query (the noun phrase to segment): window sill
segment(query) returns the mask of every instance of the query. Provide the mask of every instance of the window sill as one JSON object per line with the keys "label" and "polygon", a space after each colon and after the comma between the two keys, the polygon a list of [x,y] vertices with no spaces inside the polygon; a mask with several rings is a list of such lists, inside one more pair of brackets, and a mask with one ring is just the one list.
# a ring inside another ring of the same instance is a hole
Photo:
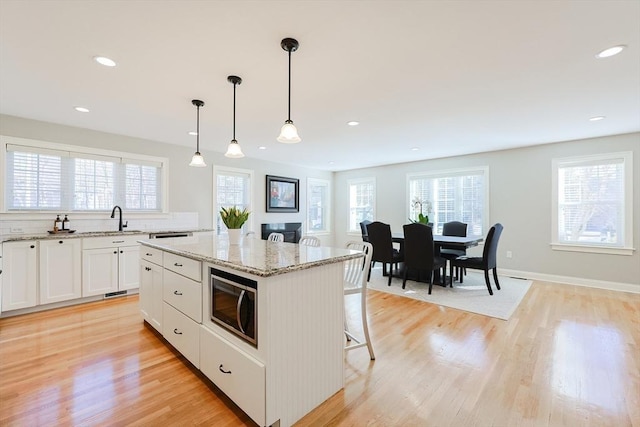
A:
{"label": "window sill", "polygon": [[593,246],[579,245],[556,243],[552,243],[551,246],[553,250],[574,252],[593,253],[605,254],[614,255],[622,255],[629,256],[633,255],[635,249],[630,247],[613,247]]}

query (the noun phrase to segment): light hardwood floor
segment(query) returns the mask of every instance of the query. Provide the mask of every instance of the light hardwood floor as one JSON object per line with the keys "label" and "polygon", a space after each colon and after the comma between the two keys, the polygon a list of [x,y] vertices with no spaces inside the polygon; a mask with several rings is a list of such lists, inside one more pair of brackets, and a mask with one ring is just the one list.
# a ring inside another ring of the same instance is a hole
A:
{"label": "light hardwood floor", "polygon": [[[370,362],[366,348],[347,353],[345,367],[345,388],[297,423],[302,426],[640,426],[640,295],[548,283],[534,282],[527,296],[508,322],[374,291],[369,294],[370,329],[377,359]],[[137,295],[0,320],[0,426],[70,425],[211,426],[237,426],[254,424],[211,384],[166,345],[140,319]],[[357,315],[357,298],[349,302],[349,317]]]}

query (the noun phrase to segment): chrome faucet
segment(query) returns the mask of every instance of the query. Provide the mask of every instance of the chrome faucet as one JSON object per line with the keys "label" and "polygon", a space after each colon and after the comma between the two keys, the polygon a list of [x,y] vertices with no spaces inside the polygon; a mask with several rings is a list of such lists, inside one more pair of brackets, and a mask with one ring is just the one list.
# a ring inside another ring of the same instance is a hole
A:
{"label": "chrome faucet", "polygon": [[111,218],[115,218],[115,212],[117,208],[119,211],[119,226],[118,231],[122,232],[124,228],[128,226],[128,222],[127,220],[123,226],[122,215],[122,209],[117,204],[113,209],[111,214]]}

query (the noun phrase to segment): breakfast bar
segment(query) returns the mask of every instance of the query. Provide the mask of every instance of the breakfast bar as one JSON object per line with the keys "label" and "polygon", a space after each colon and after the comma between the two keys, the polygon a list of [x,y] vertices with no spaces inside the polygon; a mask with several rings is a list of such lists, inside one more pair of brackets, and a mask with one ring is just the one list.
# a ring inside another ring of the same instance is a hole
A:
{"label": "breakfast bar", "polygon": [[343,261],[364,256],[361,252],[325,247],[313,247],[246,238],[238,245],[230,245],[227,239],[212,232],[186,238],[154,240],[141,240],[141,270],[140,307],[145,321],[228,396],[259,425],[290,426],[344,386],[343,361],[344,338],[343,327]]}

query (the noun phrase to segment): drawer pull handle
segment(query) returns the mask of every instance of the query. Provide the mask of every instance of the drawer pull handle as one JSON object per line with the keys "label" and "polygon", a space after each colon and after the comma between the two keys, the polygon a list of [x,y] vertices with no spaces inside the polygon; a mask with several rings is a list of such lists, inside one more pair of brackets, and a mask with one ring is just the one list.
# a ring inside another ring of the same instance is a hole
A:
{"label": "drawer pull handle", "polygon": [[112,253],[116,254],[119,252],[115,251]]}
{"label": "drawer pull handle", "polygon": [[230,374],[233,372],[229,371],[225,371],[223,368],[223,364],[220,364],[219,369],[219,371],[225,374]]}
{"label": "drawer pull handle", "polygon": [[183,295],[182,292],[178,292],[176,289],[174,292],[174,295],[181,296]]}
{"label": "drawer pull handle", "polygon": [[124,243],[124,240],[115,240],[117,241],[112,241],[112,243]]}
{"label": "drawer pull handle", "polygon": [[146,272],[147,271],[151,271],[151,268],[149,267],[145,267]]}
{"label": "drawer pull handle", "polygon": [[173,332],[175,333],[173,334],[182,335],[183,333],[178,331],[177,328],[174,328]]}
{"label": "drawer pull handle", "polygon": [[184,265],[179,263],[174,263],[174,266],[178,267],[182,267]]}
{"label": "drawer pull handle", "polygon": [[146,256],[152,256],[152,253],[146,253]]}

